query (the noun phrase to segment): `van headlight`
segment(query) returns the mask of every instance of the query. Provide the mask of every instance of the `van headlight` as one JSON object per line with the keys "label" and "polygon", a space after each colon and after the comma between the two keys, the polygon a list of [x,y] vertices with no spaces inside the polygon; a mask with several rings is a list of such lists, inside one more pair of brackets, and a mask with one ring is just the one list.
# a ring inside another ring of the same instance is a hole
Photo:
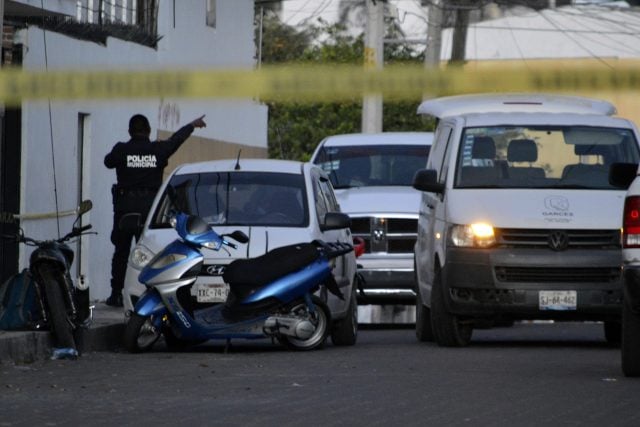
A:
{"label": "van headlight", "polygon": [[451,227],[450,234],[450,241],[453,246],[460,247],[487,248],[496,244],[496,241],[493,227],[491,225],[484,223],[473,223],[475,224],[461,225],[455,225]]}
{"label": "van headlight", "polygon": [[133,267],[137,269],[141,269],[146,266],[153,257],[154,256],[153,252],[143,245],[139,244],[134,247],[130,257],[130,262]]}

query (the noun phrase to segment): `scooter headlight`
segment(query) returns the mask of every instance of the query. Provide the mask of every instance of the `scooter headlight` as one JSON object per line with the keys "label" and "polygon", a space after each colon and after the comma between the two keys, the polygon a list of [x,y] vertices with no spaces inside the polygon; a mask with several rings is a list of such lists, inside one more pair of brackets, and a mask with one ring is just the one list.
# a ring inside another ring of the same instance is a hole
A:
{"label": "scooter headlight", "polygon": [[216,250],[220,249],[221,245],[222,245],[221,242],[215,241],[209,241],[202,243],[202,246],[208,249]]}
{"label": "scooter headlight", "polygon": [[137,269],[141,269],[148,264],[153,257],[154,256],[153,252],[143,245],[139,244],[134,247],[130,257],[130,262],[133,267]]}

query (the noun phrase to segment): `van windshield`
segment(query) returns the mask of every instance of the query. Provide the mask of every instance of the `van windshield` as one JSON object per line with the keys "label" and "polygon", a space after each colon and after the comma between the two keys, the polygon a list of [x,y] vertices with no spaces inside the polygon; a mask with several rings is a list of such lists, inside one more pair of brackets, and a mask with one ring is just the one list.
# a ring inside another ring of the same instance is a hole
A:
{"label": "van windshield", "polygon": [[463,133],[461,146],[458,155],[455,184],[456,188],[560,188],[593,189],[615,189],[608,181],[609,167],[614,163],[638,163],[640,157],[637,142],[632,131],[628,129],[576,126],[503,126],[467,128]]}
{"label": "van windshield", "polygon": [[150,228],[168,228],[170,216],[176,211],[197,215],[213,225],[300,227],[306,227],[309,222],[304,179],[302,175],[296,174],[240,171],[236,172],[214,172],[178,175],[172,177],[165,190],[151,221]]}
{"label": "van windshield", "polygon": [[368,186],[411,186],[415,172],[419,169],[424,168],[428,157],[430,146],[426,145],[381,145],[335,146],[323,147],[314,160],[329,176],[335,189]]}

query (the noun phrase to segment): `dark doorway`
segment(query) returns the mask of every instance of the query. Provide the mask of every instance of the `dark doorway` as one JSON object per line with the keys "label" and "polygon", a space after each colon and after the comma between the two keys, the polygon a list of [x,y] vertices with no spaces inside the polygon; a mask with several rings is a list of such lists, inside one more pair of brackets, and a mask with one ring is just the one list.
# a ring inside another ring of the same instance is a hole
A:
{"label": "dark doorway", "polygon": [[[0,117],[0,212],[19,213],[20,203],[21,161],[21,108],[7,108],[4,113],[4,117]],[[12,275],[18,272],[18,261],[19,249],[17,243],[2,239],[0,247],[0,280],[3,281]],[[15,66],[21,64],[22,45],[14,46],[9,53],[3,49],[3,66],[7,64],[7,58],[10,58],[11,65]],[[17,230],[18,225],[0,222],[0,234],[14,234]]]}

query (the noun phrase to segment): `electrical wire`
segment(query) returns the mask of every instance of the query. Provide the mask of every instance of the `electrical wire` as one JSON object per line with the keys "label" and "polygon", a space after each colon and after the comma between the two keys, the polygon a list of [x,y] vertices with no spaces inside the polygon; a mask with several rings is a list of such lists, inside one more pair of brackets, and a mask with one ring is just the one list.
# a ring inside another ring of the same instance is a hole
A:
{"label": "electrical wire", "polygon": [[582,49],[589,54],[589,56],[595,59],[599,62],[611,69],[615,68],[601,57],[595,54],[592,50],[585,46],[579,41],[577,40],[571,35],[558,26],[558,24],[552,20],[549,16],[541,11],[540,16],[542,17],[554,27],[562,34]]}
{"label": "electrical wire", "polygon": [[[48,98],[48,108],[50,141],[52,161],[53,175],[54,196],[58,237],[59,238],[61,237],[60,226],[60,216],[58,202],[58,197],[56,173],[56,168],[54,142],[52,124],[52,113],[51,98]],[[45,72],[48,71],[48,63],[47,44],[45,18],[44,0],[41,0],[41,8],[43,12],[42,23],[43,21],[43,26],[42,30],[43,34],[45,68]]]}

